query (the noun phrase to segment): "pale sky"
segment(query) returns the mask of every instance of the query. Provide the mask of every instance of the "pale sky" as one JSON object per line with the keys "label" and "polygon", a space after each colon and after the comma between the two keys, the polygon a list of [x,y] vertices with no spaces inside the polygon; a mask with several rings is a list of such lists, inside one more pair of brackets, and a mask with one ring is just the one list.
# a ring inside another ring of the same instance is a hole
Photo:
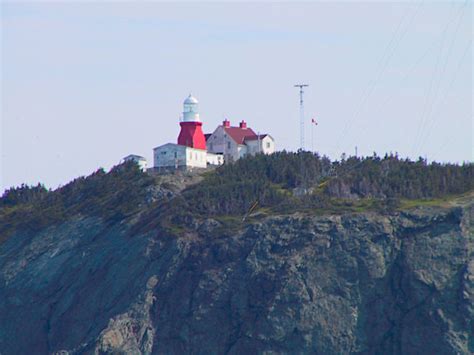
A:
{"label": "pale sky", "polygon": [[[234,124],[243,119],[256,131],[272,134],[279,149],[296,150],[299,144],[299,110],[298,90],[292,85],[303,82],[310,85],[305,94],[306,146],[337,160],[343,152],[353,154],[356,145],[360,154],[397,152],[404,157],[426,156],[430,160],[457,162],[474,161],[472,23],[472,1],[442,2],[290,2],[284,3],[254,2],[241,3],[89,2],[3,2],[1,6],[1,141],[0,190],[23,183],[34,184],[40,182],[53,189],[79,176],[89,174],[100,167],[109,168],[130,153],[144,155],[152,164],[152,148],[177,139],[182,101],[191,91],[199,100],[204,132],[212,132],[225,116]],[[310,121],[313,116],[318,122],[312,143]]]}

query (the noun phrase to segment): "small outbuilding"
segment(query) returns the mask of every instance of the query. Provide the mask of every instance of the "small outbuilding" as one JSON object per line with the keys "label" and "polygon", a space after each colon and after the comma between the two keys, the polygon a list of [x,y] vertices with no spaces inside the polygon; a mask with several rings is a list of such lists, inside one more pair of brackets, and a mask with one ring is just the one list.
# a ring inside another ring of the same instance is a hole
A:
{"label": "small outbuilding", "polygon": [[183,103],[183,113],[180,123],[181,129],[176,143],[169,143],[153,148],[154,171],[202,168],[221,165],[227,162],[233,162],[247,155],[266,154],[271,154],[275,152],[275,140],[268,134],[259,134],[249,127],[243,119],[238,126],[231,126],[230,121],[226,119],[211,133],[205,135],[202,129],[203,123],[200,118],[197,99],[190,94]]}
{"label": "small outbuilding", "polygon": [[158,170],[186,169],[193,168],[207,168],[207,163],[206,150],[198,149],[178,144],[168,143],[155,148],[154,149],[154,168]]}
{"label": "small outbuilding", "polygon": [[125,162],[132,161],[134,162],[139,166],[142,171],[146,171],[147,169],[147,159],[142,156],[137,155],[133,154],[131,154],[123,158],[124,163]]}

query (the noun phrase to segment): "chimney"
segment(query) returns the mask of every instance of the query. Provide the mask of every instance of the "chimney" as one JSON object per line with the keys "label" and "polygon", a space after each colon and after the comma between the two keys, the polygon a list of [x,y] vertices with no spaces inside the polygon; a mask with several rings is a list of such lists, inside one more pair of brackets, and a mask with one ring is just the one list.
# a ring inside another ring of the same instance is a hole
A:
{"label": "chimney", "polygon": [[243,129],[246,129],[247,127],[247,123],[243,120],[239,123],[239,127]]}
{"label": "chimney", "polygon": [[230,127],[230,121],[226,119],[223,121],[223,126],[226,127]]}

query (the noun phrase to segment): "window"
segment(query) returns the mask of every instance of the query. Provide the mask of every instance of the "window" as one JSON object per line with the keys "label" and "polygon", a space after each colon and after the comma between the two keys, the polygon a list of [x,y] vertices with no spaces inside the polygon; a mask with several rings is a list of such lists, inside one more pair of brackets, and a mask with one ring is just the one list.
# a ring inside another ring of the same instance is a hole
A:
{"label": "window", "polygon": [[177,158],[177,152],[174,152],[174,157]]}
{"label": "window", "polygon": [[231,143],[229,142],[227,142],[227,148],[230,149],[231,147]]}
{"label": "window", "polygon": [[267,142],[266,144],[266,148],[268,148],[269,150],[270,146],[270,142]]}

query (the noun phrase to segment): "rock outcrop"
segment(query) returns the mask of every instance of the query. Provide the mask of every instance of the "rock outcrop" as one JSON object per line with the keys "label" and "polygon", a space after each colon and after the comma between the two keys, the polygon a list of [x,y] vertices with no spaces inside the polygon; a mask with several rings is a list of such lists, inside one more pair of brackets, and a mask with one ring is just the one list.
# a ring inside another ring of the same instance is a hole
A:
{"label": "rock outcrop", "polygon": [[472,203],[462,207],[421,209],[389,215],[366,213],[331,216],[292,215],[267,217],[228,231],[216,220],[202,221],[178,236],[157,229],[138,233],[129,222],[105,223],[100,218],[80,217],[35,233],[18,230],[0,246],[0,354],[83,354],[123,353],[138,354],[224,353],[407,354],[468,354],[474,352],[472,333],[474,314],[474,264],[473,259],[474,207]]}

